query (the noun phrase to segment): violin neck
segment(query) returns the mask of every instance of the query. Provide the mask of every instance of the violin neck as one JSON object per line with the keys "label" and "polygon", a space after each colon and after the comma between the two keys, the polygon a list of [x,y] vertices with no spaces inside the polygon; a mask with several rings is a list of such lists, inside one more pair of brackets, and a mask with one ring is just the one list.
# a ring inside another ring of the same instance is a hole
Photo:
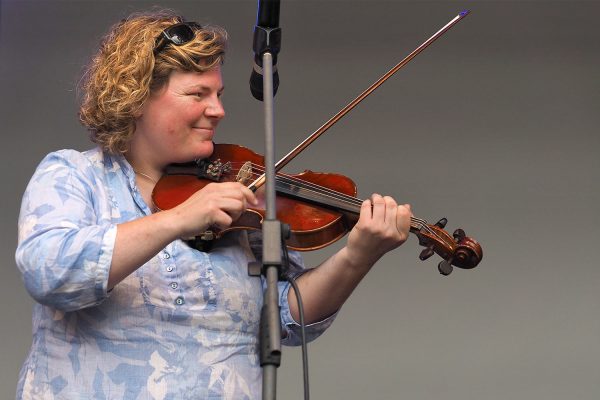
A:
{"label": "violin neck", "polygon": [[[292,179],[288,179],[278,174],[276,178],[275,188],[277,192],[289,197],[295,198],[332,209],[347,213],[354,214],[357,218],[360,213],[361,207],[363,200],[320,186]],[[411,231],[419,231],[427,222],[415,217],[411,217]]]}

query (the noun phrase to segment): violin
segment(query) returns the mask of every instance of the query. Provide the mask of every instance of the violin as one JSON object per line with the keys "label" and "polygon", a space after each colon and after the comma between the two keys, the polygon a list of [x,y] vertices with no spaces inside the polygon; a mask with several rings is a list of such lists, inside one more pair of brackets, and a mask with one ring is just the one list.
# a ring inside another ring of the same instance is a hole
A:
{"label": "violin", "polygon": [[[275,187],[277,193],[276,210],[277,219],[289,226],[289,236],[286,240],[287,247],[294,250],[305,251],[315,250],[328,246],[346,235],[358,221],[362,200],[357,198],[357,187],[351,179],[340,174],[315,172],[307,170],[297,175],[277,173]],[[212,182],[239,182],[247,186],[264,172],[264,157],[243,146],[228,144],[215,144],[213,154],[209,158],[185,164],[173,164],[167,167],[166,173],[157,183],[151,195],[155,205],[160,210],[170,209],[180,204],[196,192]],[[443,275],[449,275],[454,266],[465,269],[475,268],[482,259],[482,249],[478,242],[467,236],[462,229],[455,230],[452,236],[444,230],[447,220],[443,218],[435,224],[428,224],[425,220],[412,216],[410,224],[410,232],[417,236],[420,245],[425,247],[418,258],[425,260],[435,253],[443,259],[437,267]],[[247,209],[230,227],[221,230],[212,228],[201,236],[203,240],[214,240],[233,230],[259,230],[266,213],[263,191],[257,190],[258,205]]]}

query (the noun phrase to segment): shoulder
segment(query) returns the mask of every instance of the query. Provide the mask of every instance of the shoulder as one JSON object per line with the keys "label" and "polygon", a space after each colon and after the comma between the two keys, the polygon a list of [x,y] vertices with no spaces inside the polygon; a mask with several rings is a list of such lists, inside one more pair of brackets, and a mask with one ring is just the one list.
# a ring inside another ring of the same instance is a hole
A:
{"label": "shoulder", "polygon": [[73,169],[79,171],[83,171],[89,168],[96,167],[103,164],[104,154],[98,149],[93,149],[83,152],[71,149],[64,149],[56,151],[50,153],[44,157],[38,166],[36,172],[42,170],[42,171],[63,168]]}
{"label": "shoulder", "polygon": [[46,155],[37,167],[26,188],[22,197],[20,218],[25,218],[29,215],[42,215],[58,209],[74,213],[78,208],[95,209],[105,203],[109,195],[107,180],[110,169],[106,168],[107,161],[112,164],[111,156],[107,156],[99,149],[94,149],[82,152],[68,149],[56,151]]}
{"label": "shoulder", "polygon": [[65,149],[52,152],[45,156],[37,167],[33,176],[33,180],[41,176],[45,177],[52,176],[60,176],[69,175],[83,179],[90,179],[93,181],[109,172],[117,170],[121,168],[120,158],[103,152],[99,147],[82,152],[71,149]]}
{"label": "shoulder", "polygon": [[30,180],[26,193],[32,190],[39,191],[56,191],[60,192],[77,188],[81,190],[88,191],[98,186],[99,182],[103,180],[106,157],[100,149],[94,149],[82,152],[70,149],[65,149],[52,152],[45,156],[39,164]]}

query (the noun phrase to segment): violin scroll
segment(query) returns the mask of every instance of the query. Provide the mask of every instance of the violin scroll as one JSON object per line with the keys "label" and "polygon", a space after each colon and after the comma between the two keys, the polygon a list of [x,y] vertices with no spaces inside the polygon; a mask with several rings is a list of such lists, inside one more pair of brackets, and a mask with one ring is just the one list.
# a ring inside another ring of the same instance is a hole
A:
{"label": "violin scroll", "polygon": [[479,243],[471,237],[466,236],[465,232],[460,228],[454,231],[452,236],[443,229],[447,222],[447,218],[442,218],[437,223],[432,225],[423,223],[422,221],[411,225],[411,232],[415,234],[418,238],[420,245],[425,247],[418,258],[425,260],[437,253],[444,260],[439,263],[438,268],[439,272],[443,275],[449,275],[452,271],[454,266],[465,269],[470,269],[476,267],[482,259],[482,249]]}

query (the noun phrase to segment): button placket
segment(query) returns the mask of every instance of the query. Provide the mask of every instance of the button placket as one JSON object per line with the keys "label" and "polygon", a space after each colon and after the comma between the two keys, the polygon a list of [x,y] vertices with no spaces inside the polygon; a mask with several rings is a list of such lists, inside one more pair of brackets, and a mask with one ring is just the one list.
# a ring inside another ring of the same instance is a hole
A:
{"label": "button placket", "polygon": [[[171,254],[166,250],[162,250],[161,257],[164,263],[168,263],[165,268],[165,269],[169,274],[176,270],[173,264],[173,260],[171,260]],[[178,278],[175,276],[169,276],[171,282],[167,285],[173,290],[177,290],[179,287],[179,283],[174,280]],[[185,300],[183,296],[179,295],[174,300],[174,304],[180,306],[185,304]]]}

